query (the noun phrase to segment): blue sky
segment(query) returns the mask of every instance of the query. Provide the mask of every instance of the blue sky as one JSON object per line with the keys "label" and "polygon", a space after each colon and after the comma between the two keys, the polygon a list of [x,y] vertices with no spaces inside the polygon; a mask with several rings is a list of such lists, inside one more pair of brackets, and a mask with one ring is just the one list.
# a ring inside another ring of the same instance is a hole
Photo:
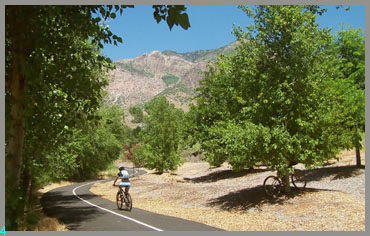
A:
{"label": "blue sky", "polygon": [[[112,32],[123,38],[123,43],[117,46],[111,45],[105,45],[103,53],[108,56],[114,61],[120,59],[138,57],[144,53],[148,53],[154,50],[164,51],[165,50],[173,50],[179,52],[186,52],[203,49],[215,49],[226,45],[236,40],[235,36],[231,33],[233,28],[233,24],[244,27],[253,23],[242,10],[235,5],[187,5],[187,12],[189,16],[191,27],[187,30],[174,26],[171,32],[165,22],[161,21],[158,25],[153,17],[153,10],[151,6],[139,5],[134,8],[125,9],[122,16],[118,15],[116,19],[110,21],[108,24]],[[365,5],[352,5],[349,11],[342,9],[336,10],[334,6],[322,6],[329,9],[323,16],[319,16],[317,21],[321,27],[333,27],[334,32],[340,29],[340,24],[348,24],[353,27],[365,29]]]}

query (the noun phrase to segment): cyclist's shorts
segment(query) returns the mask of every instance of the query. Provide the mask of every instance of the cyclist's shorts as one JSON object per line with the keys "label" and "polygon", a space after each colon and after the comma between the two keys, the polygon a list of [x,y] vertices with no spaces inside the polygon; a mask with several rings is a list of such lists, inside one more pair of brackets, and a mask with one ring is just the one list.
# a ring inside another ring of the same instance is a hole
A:
{"label": "cyclist's shorts", "polygon": [[120,187],[126,187],[124,188],[128,191],[130,188],[130,182],[121,182],[120,185]]}
{"label": "cyclist's shorts", "polygon": [[124,187],[128,187],[126,186],[130,187],[130,182],[120,182],[120,186]]}

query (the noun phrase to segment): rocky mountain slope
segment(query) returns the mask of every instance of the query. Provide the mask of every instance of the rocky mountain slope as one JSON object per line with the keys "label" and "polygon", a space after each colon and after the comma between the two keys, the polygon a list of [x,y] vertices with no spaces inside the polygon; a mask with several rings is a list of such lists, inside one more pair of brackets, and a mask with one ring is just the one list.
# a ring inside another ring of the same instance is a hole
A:
{"label": "rocky mountain slope", "polygon": [[126,109],[131,106],[142,105],[156,96],[164,96],[177,107],[187,110],[189,102],[191,102],[191,97],[195,94],[194,90],[198,85],[203,76],[202,71],[205,71],[207,63],[216,59],[218,53],[230,54],[237,45],[237,41],[218,49],[208,50],[200,50],[192,52],[182,53],[167,50],[162,52],[156,51],[144,54],[136,58],[130,59],[124,59],[115,61],[117,68],[109,73],[110,83],[106,89],[109,95],[108,98],[109,102],[117,104]]}

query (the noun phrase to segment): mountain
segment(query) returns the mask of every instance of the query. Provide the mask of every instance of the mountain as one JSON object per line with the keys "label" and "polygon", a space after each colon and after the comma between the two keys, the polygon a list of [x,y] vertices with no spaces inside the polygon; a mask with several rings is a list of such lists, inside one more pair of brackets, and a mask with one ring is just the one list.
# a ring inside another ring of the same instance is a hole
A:
{"label": "mountain", "polygon": [[202,72],[206,70],[207,63],[215,60],[218,53],[231,54],[238,43],[234,42],[218,49],[206,50],[198,50],[193,52],[179,53],[167,50],[162,52],[156,51],[144,54],[136,58],[130,59],[123,59],[115,61],[116,69],[110,72],[109,76],[110,82],[106,89],[108,92],[108,102],[118,104],[127,110],[131,106],[142,105],[156,96],[164,96],[177,107],[188,111],[188,105],[191,101],[191,97],[195,95],[195,90],[203,76]]}

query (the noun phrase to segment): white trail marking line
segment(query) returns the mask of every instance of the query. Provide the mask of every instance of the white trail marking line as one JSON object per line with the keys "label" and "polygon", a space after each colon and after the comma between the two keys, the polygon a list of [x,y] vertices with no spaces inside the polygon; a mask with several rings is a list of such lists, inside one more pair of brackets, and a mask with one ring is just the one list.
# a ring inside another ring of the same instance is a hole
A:
{"label": "white trail marking line", "polygon": [[125,216],[117,213],[113,211],[103,208],[88,201],[82,198],[75,193],[76,189],[77,189],[84,186],[95,183],[104,181],[105,180],[101,180],[92,182],[82,185],[81,185],[73,189],[73,194],[78,198],[88,204],[113,214],[123,218],[127,219],[136,223],[147,227],[157,231],[164,231],[160,229],[142,222],[137,220],[130,217]]}

